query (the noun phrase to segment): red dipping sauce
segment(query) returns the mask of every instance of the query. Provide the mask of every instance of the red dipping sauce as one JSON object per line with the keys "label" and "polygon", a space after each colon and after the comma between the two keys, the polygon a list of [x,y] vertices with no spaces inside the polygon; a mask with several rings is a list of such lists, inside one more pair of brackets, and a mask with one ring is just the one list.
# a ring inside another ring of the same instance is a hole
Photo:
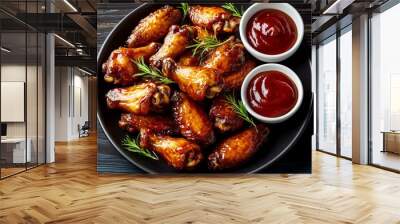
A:
{"label": "red dipping sauce", "polygon": [[279,10],[273,9],[265,9],[256,13],[249,21],[246,28],[246,35],[250,44],[258,51],[270,55],[274,55],[283,53],[289,50],[295,43],[297,39],[297,28],[295,22],[285,13]]}
{"label": "red dipping sauce", "polygon": [[270,117],[279,117],[289,112],[295,105],[298,99],[298,91],[296,86],[294,82],[286,75],[278,71],[268,71],[266,72],[262,72],[253,77],[248,86],[247,91],[247,98],[251,108],[257,113],[263,116]]}

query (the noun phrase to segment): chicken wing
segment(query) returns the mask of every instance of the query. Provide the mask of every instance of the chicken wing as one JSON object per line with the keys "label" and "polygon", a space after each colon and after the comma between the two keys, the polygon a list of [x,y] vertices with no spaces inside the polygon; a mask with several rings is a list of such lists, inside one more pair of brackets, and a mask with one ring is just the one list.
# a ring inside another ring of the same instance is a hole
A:
{"label": "chicken wing", "polygon": [[234,71],[240,68],[243,64],[245,59],[244,54],[244,47],[242,43],[236,40],[234,36],[232,36],[223,44],[219,46],[211,52],[206,59],[203,64],[205,67],[214,69],[220,72],[220,74],[223,74]]}
{"label": "chicken wing", "polygon": [[106,95],[107,100],[107,104],[110,109],[119,109],[126,112],[131,113],[145,115],[152,111],[159,111],[165,108],[169,104],[171,91],[170,87],[166,85],[158,85],[151,82],[147,82],[128,87],[122,88],[116,88],[109,91]]}
{"label": "chicken wing", "polygon": [[155,67],[160,68],[162,64],[162,60],[166,58],[170,58],[174,59],[185,51],[189,43],[192,39],[192,30],[187,26],[183,26],[181,27],[174,25],[170,27],[169,32],[165,38],[164,42],[160,49],[157,53],[150,57],[150,64]]}
{"label": "chicken wing", "polygon": [[146,17],[142,19],[132,32],[127,41],[127,47],[137,47],[146,45],[152,42],[157,41],[163,38],[168,32],[169,27],[180,23],[182,15],[179,9],[167,5],[161,8],[150,14]]}
{"label": "chicken wing", "polygon": [[157,135],[146,129],[142,129],[140,136],[140,143],[142,147],[148,148],[152,150],[162,157],[168,164],[176,169],[181,170],[188,170],[192,169],[198,165],[203,159],[203,155],[200,146],[184,138],[173,137],[166,135]]}
{"label": "chicken wing", "polygon": [[172,98],[173,106],[173,113],[175,121],[178,124],[180,132],[183,136],[189,140],[202,144],[207,145],[213,143],[215,140],[215,136],[212,125],[211,121],[208,119],[207,115],[200,106],[193,101],[185,94],[181,92],[175,92]]}
{"label": "chicken wing", "polygon": [[183,66],[198,66],[200,61],[199,57],[196,55],[192,55],[194,54],[190,51],[186,51],[181,57],[180,55],[179,61],[177,63],[178,65]]}
{"label": "chicken wing", "polygon": [[135,133],[140,131],[142,129],[149,129],[156,133],[163,134],[174,135],[179,133],[178,129],[172,117],[159,115],[138,115],[130,113],[122,113],[119,122],[119,127],[131,133]]}
{"label": "chicken wing", "polygon": [[224,90],[227,91],[231,91],[238,90],[240,89],[243,82],[248,73],[254,68],[255,68],[257,64],[254,60],[249,59],[245,61],[244,65],[237,71],[229,73],[223,76]]}
{"label": "chicken wing", "polygon": [[195,39],[199,41],[201,41],[208,37],[213,36],[214,34],[208,30],[202,27],[198,26],[191,26],[191,28],[193,31],[195,35]]}
{"label": "chicken wing", "polygon": [[223,87],[222,78],[217,72],[216,70],[199,66],[185,66],[177,65],[172,59],[168,58],[163,61],[163,74],[167,76],[177,83],[181,91],[186,93],[194,100],[198,101],[202,101],[206,98],[213,98],[221,92]]}
{"label": "chicken wing", "polygon": [[269,129],[263,124],[259,124],[261,125],[257,125],[257,130],[255,127],[251,127],[232,136],[226,139],[219,143],[215,150],[209,155],[208,160],[208,165],[209,169],[214,170],[219,170],[231,168],[239,166],[247,161],[259,150],[260,146],[266,138],[269,133]]}
{"label": "chicken wing", "polygon": [[135,48],[125,48],[121,47],[113,51],[110,55],[107,61],[103,63],[102,68],[104,74],[104,80],[109,83],[117,84],[122,85],[128,85],[133,83],[137,78],[135,75],[138,71],[137,67],[132,60],[136,60],[142,57],[147,62],[150,56],[156,53],[160,46],[160,44],[156,43],[151,43],[143,47]]}
{"label": "chicken wing", "polygon": [[232,16],[232,14],[226,10],[220,7],[210,6],[190,6],[189,11],[189,17],[193,24],[204,28],[212,31],[216,34],[223,32],[228,33],[232,33],[236,31],[240,22],[240,18],[238,17]]}
{"label": "chicken wing", "polygon": [[244,122],[242,118],[236,113],[231,105],[226,100],[224,96],[218,96],[218,97],[214,99],[209,113],[210,117],[210,118],[214,124],[214,126],[218,131],[222,133],[234,131],[240,129],[244,124]]}

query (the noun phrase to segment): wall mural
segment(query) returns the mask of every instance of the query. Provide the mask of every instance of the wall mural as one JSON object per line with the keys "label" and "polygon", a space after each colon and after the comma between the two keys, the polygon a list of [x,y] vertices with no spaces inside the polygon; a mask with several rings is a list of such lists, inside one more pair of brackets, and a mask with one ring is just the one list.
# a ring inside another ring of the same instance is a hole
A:
{"label": "wall mural", "polygon": [[310,57],[311,53],[311,10],[310,5],[296,2],[292,4],[285,3],[223,4],[175,4],[127,3],[123,6],[110,3],[98,4],[98,119],[100,126],[98,130],[98,172],[164,173],[311,173],[312,102]]}

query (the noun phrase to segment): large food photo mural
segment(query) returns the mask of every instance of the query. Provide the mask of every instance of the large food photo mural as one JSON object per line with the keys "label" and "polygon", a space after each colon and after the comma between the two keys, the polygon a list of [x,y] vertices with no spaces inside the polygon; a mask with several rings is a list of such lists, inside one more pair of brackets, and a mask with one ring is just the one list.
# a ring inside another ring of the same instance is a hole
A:
{"label": "large food photo mural", "polygon": [[112,172],[161,174],[184,173],[311,173],[311,147],[313,100],[311,89],[311,37],[310,33],[311,11],[309,4],[284,2],[243,4],[235,3],[208,3],[140,3],[98,3],[98,121],[101,127],[98,131],[98,172],[103,173]]}

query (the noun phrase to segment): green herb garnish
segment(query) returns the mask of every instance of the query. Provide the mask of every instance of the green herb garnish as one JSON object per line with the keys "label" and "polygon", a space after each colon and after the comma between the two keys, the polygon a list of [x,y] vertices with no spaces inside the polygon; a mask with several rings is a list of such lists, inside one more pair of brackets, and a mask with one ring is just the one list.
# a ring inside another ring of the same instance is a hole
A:
{"label": "green herb garnish", "polygon": [[137,60],[133,60],[133,61],[138,68],[140,72],[141,73],[136,73],[135,76],[138,76],[155,80],[156,81],[158,81],[164,84],[170,84],[175,82],[166,77],[162,75],[161,71],[159,69],[148,66],[145,62],[143,57],[141,57]]}
{"label": "green herb garnish", "polygon": [[189,4],[187,3],[180,3],[181,5],[179,8],[181,9],[183,13],[182,22],[184,21],[188,14],[189,10]]}
{"label": "green herb garnish", "polygon": [[225,43],[231,39],[228,39],[222,42],[215,36],[211,35],[210,35],[200,40],[194,40],[195,43],[191,45],[190,45],[186,48],[193,48],[193,55],[199,54],[201,59],[202,58],[203,58],[205,54],[206,53],[207,53],[211,50]]}
{"label": "green herb garnish", "polygon": [[257,128],[255,123],[253,119],[249,114],[246,109],[242,101],[237,99],[236,98],[234,94],[226,94],[225,96],[226,102],[230,104],[233,108],[236,114],[244,120],[252,125],[256,128]]}
{"label": "green herb garnish", "polygon": [[243,12],[243,8],[242,7],[240,11],[239,11],[236,6],[232,3],[224,3],[226,4],[222,5],[223,8],[229,10],[232,14],[234,16],[238,17],[242,17]]}
{"label": "green herb garnish", "polygon": [[128,137],[130,136],[124,136],[126,137],[122,140],[122,144],[125,148],[127,150],[131,152],[136,153],[143,156],[150,158],[154,160],[159,160],[158,156],[153,151],[140,147],[138,143],[139,141],[139,134],[136,139],[132,138]]}

